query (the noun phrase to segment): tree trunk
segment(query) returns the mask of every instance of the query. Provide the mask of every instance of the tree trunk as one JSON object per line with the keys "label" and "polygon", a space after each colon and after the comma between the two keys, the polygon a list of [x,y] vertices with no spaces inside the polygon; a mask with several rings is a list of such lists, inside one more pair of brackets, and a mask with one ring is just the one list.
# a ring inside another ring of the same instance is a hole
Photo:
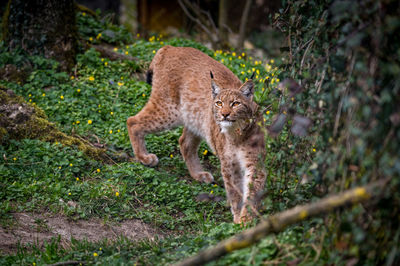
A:
{"label": "tree trunk", "polygon": [[33,1],[19,0],[10,0],[3,18],[3,39],[8,45],[9,49],[21,48],[32,55],[40,55],[57,60],[60,64],[61,70],[70,70],[75,64],[75,57],[77,53],[77,31],[75,19],[75,10],[74,1],[68,0],[37,0]]}
{"label": "tree trunk", "polygon": [[238,49],[243,49],[244,44],[244,40],[246,36],[246,29],[248,18],[250,11],[252,0],[247,0],[242,14],[240,25],[238,41],[237,46]]}
{"label": "tree trunk", "polygon": [[220,0],[219,5],[219,12],[218,23],[219,37],[221,45],[224,49],[229,47],[227,22],[228,12],[228,1],[226,0]]}

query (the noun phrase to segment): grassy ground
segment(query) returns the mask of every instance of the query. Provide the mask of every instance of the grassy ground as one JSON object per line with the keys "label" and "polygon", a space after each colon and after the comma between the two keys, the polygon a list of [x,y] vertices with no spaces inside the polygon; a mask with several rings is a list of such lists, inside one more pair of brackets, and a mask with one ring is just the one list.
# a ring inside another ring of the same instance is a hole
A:
{"label": "grassy ground", "polygon": [[[56,238],[44,244],[21,245],[13,254],[0,254],[0,265],[23,264],[39,265],[71,260],[82,261],[90,264],[131,265],[159,265],[177,261],[244,229],[232,223],[232,217],[225,201],[197,201],[196,197],[202,193],[225,197],[217,159],[203,142],[199,151],[199,156],[217,178],[217,185],[201,184],[191,179],[179,152],[178,141],[181,132],[180,128],[167,132],[149,136],[146,140],[149,151],[158,155],[160,162],[156,168],[149,168],[133,162],[126,161],[110,164],[92,160],[73,147],[65,147],[58,143],[50,143],[29,139],[18,141],[10,140],[0,147],[1,160],[0,169],[0,221],[3,228],[13,228],[13,212],[48,213],[65,217],[71,220],[98,218],[108,221],[117,222],[129,219],[139,219],[164,233],[165,237],[161,239],[136,241],[122,237],[112,241],[93,242],[73,239],[66,247]],[[256,70],[257,89],[256,98],[261,99],[266,91],[275,91],[280,70],[274,66],[274,61],[259,61],[245,55],[232,52],[212,51],[197,43],[182,39],[165,40],[158,36],[145,40],[139,37],[129,37],[123,29],[101,22],[80,13],[78,17],[82,37],[89,42],[101,42],[103,38],[130,43],[114,47],[115,52],[136,57],[139,61],[112,61],[102,57],[93,49],[81,52],[73,74],[58,72],[56,62],[33,56],[27,57],[19,53],[9,53],[4,45],[0,46],[1,64],[12,63],[23,64],[24,60],[29,60],[35,65],[25,84],[1,81],[0,85],[14,91],[28,102],[41,108],[52,121],[65,133],[79,136],[93,143],[105,144],[109,150],[132,154],[125,124],[127,118],[139,112],[149,98],[151,86],[137,79],[136,70],[148,64],[157,50],[164,45],[189,46],[197,48],[225,64],[243,80]],[[278,235],[267,238],[258,245],[235,253],[212,264],[219,265],[238,265],[259,264],[265,261],[272,261],[276,263],[299,262],[312,264],[327,255],[320,251],[320,235],[312,233],[321,225],[321,220],[314,220],[304,225],[292,227]],[[266,214],[278,211],[307,199],[306,189],[299,191],[297,179],[283,180],[276,173],[279,169],[268,168],[269,178],[267,183]],[[274,111],[274,97],[263,101],[269,107],[264,115],[267,123],[271,121]],[[267,148],[272,150],[279,146],[281,139],[267,139]],[[280,154],[269,154],[266,163],[267,167]]]}

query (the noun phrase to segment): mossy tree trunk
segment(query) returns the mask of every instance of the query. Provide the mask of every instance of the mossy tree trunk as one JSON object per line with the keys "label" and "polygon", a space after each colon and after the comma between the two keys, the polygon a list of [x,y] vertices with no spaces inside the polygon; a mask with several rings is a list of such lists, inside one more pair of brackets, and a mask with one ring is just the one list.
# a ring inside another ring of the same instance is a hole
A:
{"label": "mossy tree trunk", "polygon": [[3,38],[8,45],[9,49],[21,48],[31,54],[43,55],[47,58],[51,58],[60,62],[60,66],[62,70],[69,70],[74,66],[77,49],[77,30],[75,18],[75,9],[74,1],[68,0],[37,0],[33,1],[19,0],[10,0],[3,18]]}

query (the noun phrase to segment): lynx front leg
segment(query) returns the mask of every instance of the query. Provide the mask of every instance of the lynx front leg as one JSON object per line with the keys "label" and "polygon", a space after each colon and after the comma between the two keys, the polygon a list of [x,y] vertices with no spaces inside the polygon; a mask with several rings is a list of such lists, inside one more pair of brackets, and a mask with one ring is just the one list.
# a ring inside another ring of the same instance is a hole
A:
{"label": "lynx front leg", "polygon": [[[245,222],[250,221],[255,215],[254,211],[258,211],[260,204],[260,196],[259,194],[263,192],[266,176],[265,171],[263,165],[249,165],[245,172],[243,179],[242,187],[243,193],[242,197],[243,205],[240,211],[240,221]],[[250,210],[253,213],[249,213],[249,208]]]}
{"label": "lynx front leg", "polygon": [[161,109],[157,106],[162,106],[155,103],[149,101],[141,111],[136,115],[128,118],[127,121],[128,132],[131,144],[136,157],[139,161],[145,165],[150,166],[154,166],[158,164],[158,157],[154,154],[149,154],[146,148],[144,138],[146,134],[162,131],[166,129],[174,127],[177,123],[177,117],[176,112],[173,112],[173,108],[167,108],[167,111]]}
{"label": "lynx front leg", "polygon": [[198,155],[198,147],[202,139],[191,132],[191,131],[186,128],[185,127],[179,141],[181,153],[185,161],[189,171],[190,175],[195,179],[201,182],[212,183],[214,180],[213,176],[210,173],[203,171]]}
{"label": "lynx front leg", "polygon": [[235,162],[232,162],[233,158],[225,158],[221,159],[221,170],[227,196],[227,200],[230,205],[234,223],[241,224],[240,214],[243,204],[242,197],[242,193],[240,183],[241,180],[239,164]]}

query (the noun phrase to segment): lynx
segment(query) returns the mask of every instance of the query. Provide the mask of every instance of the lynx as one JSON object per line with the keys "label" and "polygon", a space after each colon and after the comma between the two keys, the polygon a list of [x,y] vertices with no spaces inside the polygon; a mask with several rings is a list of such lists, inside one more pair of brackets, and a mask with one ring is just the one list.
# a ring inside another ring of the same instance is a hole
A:
{"label": "lynx", "polygon": [[162,131],[183,125],[183,132],[179,140],[180,150],[192,178],[202,182],[212,183],[214,179],[210,173],[203,170],[198,155],[198,148],[201,140],[205,140],[213,153],[217,155],[220,161],[223,180],[234,221],[236,223],[246,222],[252,219],[259,204],[258,195],[263,189],[266,175],[263,164],[265,157],[264,135],[258,124],[257,111],[258,106],[253,100],[254,85],[251,79],[243,84],[228,68],[195,48],[165,46],[157,52],[150,65],[148,73],[148,81],[153,86],[149,101],[138,114],[127,119],[128,131],[133,150],[137,159],[146,166],[155,166],[158,162],[157,156],[147,152],[144,139],[146,134]]}

